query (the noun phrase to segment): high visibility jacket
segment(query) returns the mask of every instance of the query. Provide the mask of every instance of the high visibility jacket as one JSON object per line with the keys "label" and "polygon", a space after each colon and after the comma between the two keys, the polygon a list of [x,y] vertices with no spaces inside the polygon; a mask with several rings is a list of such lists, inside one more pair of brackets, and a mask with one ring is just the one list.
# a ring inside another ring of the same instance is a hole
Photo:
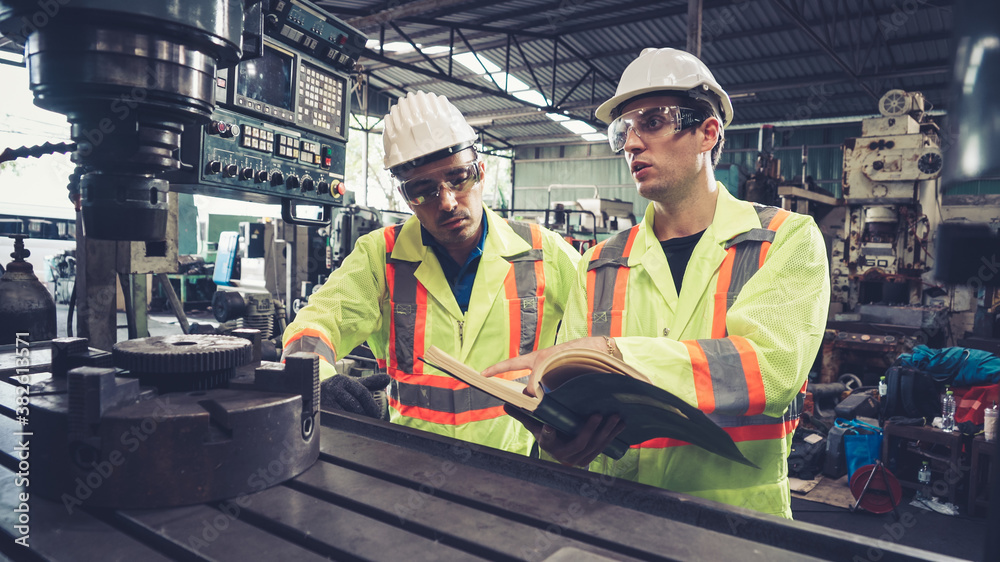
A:
{"label": "high visibility jacket", "polygon": [[811,217],[737,200],[721,184],[714,219],[694,249],[683,278],[681,294],[677,294],[666,257],[653,231],[654,211],[651,203],[641,224],[598,245],[584,256],[559,337],[560,342],[590,335],[613,335],[625,361],[647,375],[654,383],[704,411],[732,437],[746,457],[761,468],[743,466],[674,439],[654,439],[633,447],[619,462],[600,455],[590,469],[615,476],[781,516],[791,517],[786,461],[798,415],[797,401],[821,343],[828,311],[830,292],[827,255],[823,238]]}
{"label": "high visibility jacket", "polygon": [[507,358],[552,345],[581,256],[558,235],[536,225],[503,220],[487,208],[488,229],[467,312],[463,315],[433,250],[423,245],[419,221],[414,216],[403,224],[378,230],[361,237],[350,254],[284,332],[284,356],[297,351],[316,352],[321,358],[321,376],[333,375],[332,363],[366,340],[380,364],[392,378],[389,389],[390,418],[392,422],[513,452],[527,454],[534,439],[520,423],[505,415],[500,402],[417,360],[433,344],[479,371]]}

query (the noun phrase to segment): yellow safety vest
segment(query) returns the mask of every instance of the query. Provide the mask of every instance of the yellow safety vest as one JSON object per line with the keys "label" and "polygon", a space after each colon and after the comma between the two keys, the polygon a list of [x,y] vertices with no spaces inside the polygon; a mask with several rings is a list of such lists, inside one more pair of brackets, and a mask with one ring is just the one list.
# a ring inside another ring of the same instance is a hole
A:
{"label": "yellow safety vest", "polygon": [[592,470],[767,513],[791,517],[786,461],[798,415],[800,396],[822,340],[829,303],[829,278],[827,256],[821,233],[810,217],[737,200],[719,183],[720,192],[713,222],[696,246],[685,271],[681,294],[677,295],[667,261],[652,228],[655,213],[651,204],[642,223],[603,242],[585,255],[560,334],[560,341],[591,335],[613,335],[624,358],[656,383],[701,409],[729,433],[746,457],[762,468],[745,467],[673,439],[655,439],[638,445],[617,462],[601,455],[592,466]]}
{"label": "yellow safety vest", "polygon": [[361,237],[355,248],[285,331],[285,355],[298,351],[314,352],[330,364],[366,339],[380,364],[392,377],[389,390],[390,420],[396,423],[526,455],[533,441],[531,434],[510,417],[505,416],[500,402],[430,367],[417,359],[433,344],[478,370],[508,358],[552,345],[581,256],[559,236],[536,225],[503,220],[487,208],[488,230],[467,313],[462,314],[433,250],[423,245],[418,220],[414,217],[402,225],[384,228]]}

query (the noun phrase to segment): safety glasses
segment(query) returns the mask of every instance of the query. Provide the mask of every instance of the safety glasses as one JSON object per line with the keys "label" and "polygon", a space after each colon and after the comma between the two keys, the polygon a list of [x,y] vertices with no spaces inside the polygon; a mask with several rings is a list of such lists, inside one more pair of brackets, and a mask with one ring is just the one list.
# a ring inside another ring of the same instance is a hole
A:
{"label": "safety glasses", "polygon": [[410,206],[420,206],[435,200],[439,197],[442,188],[446,188],[456,194],[464,193],[472,189],[480,180],[480,168],[478,160],[463,165],[431,171],[420,176],[400,181],[400,189]]}
{"label": "safety glasses", "polygon": [[694,109],[676,106],[663,106],[638,109],[625,113],[612,121],[608,128],[608,138],[612,149],[616,152],[623,150],[627,140],[629,130],[634,131],[639,138],[647,141],[653,138],[675,134],[704,122],[707,117],[705,113]]}

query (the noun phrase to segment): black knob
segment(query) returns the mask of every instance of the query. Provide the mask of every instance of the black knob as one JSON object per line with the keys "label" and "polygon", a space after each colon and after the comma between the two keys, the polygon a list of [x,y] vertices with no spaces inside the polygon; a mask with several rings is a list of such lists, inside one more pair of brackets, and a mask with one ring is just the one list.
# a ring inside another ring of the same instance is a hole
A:
{"label": "black knob", "polygon": [[280,171],[276,171],[271,174],[270,178],[271,184],[275,186],[280,185],[284,183],[283,175]]}
{"label": "black knob", "polygon": [[249,180],[254,178],[254,169],[250,167],[246,167],[241,170],[240,175],[240,180]]}
{"label": "black knob", "polygon": [[301,187],[302,191],[307,192],[314,190],[314,180],[308,176],[303,179],[301,183]]}
{"label": "black knob", "polygon": [[207,166],[208,174],[216,174],[222,172],[222,163],[219,161],[210,161]]}
{"label": "black knob", "polygon": [[266,17],[266,21],[269,26],[273,28],[277,26],[279,22],[279,17],[275,14],[268,14]]}
{"label": "black knob", "polygon": [[237,164],[229,164],[224,167],[223,174],[226,177],[233,177],[237,176],[239,170]]}
{"label": "black knob", "polygon": [[295,175],[289,175],[285,182],[286,189],[295,189],[299,188],[299,178]]}
{"label": "black knob", "polygon": [[317,192],[320,194],[324,194],[328,193],[329,186],[328,182],[324,181],[320,181],[317,186]]}
{"label": "black knob", "polygon": [[260,170],[262,171],[258,171],[255,178],[257,182],[262,183],[268,181],[269,173],[265,170]]}

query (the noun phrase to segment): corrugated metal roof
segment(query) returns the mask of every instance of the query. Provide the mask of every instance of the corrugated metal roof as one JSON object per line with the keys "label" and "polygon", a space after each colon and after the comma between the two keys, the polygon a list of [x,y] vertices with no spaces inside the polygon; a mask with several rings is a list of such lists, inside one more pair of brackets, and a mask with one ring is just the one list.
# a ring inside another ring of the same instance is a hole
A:
{"label": "corrugated metal roof", "polygon": [[[378,22],[361,30],[375,40],[384,32],[385,42],[408,42],[397,30],[423,47],[449,45],[454,34],[454,52],[429,55],[435,66],[418,53],[369,52],[359,62],[374,86],[396,97],[413,88],[447,95],[468,116],[495,138],[498,146],[565,140],[568,130],[543,116],[546,111],[563,113],[603,128],[593,117],[595,107],[614,94],[620,72],[647,46],[686,48],[687,0],[415,0],[407,2],[320,0],[316,3],[348,22],[376,14]],[[703,0],[701,56],[723,87],[734,97],[735,123],[777,122],[793,119],[871,115],[877,112],[877,98],[890,88],[920,91],[939,109],[946,106],[953,42],[951,38],[953,0],[924,0],[902,3],[897,0],[801,0],[797,1]],[[550,99],[554,107],[538,108],[498,89],[491,81],[454,62],[448,75],[449,57],[471,50]]]}

